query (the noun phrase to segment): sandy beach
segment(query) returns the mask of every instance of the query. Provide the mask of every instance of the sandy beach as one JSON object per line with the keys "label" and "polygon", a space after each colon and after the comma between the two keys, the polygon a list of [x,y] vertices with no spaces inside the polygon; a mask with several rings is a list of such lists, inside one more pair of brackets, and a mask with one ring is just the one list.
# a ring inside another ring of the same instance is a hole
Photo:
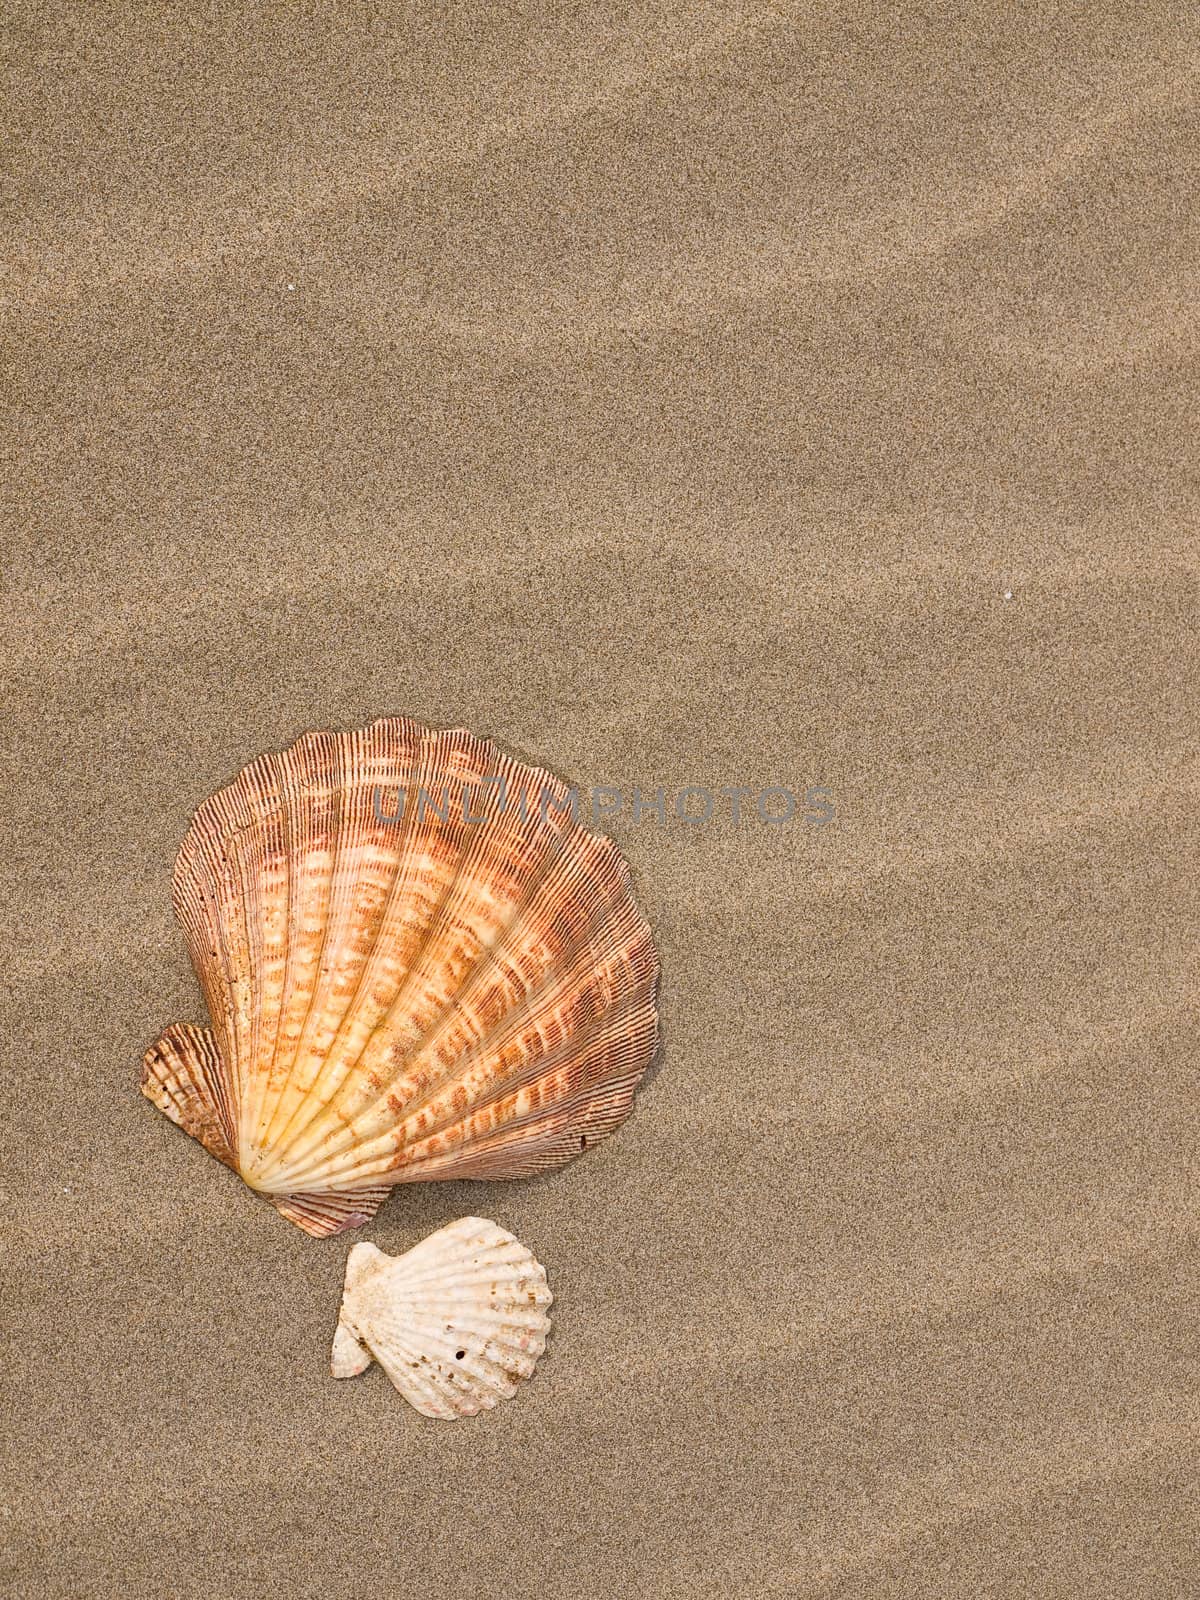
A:
{"label": "sandy beach", "polygon": [[[3,469],[5,614],[4,1380],[0,1585],[23,1600],[569,1596],[581,1600],[1181,1600],[1198,1585],[1197,1089],[1197,334],[1200,24],[1191,5],[1020,7],[992,3],[918,6],[702,5],[10,8],[1,346],[17,433]],[[531,1383],[492,1414],[452,1424],[420,1419],[374,1370],[341,1384],[327,1370],[349,1237],[303,1237],[138,1094],[141,1054],[169,1022],[207,1019],[170,902],[170,869],[193,809],[258,753],[397,713],[478,732],[580,788],[621,794],[610,824],[661,952],[661,1051],[623,1130],[543,1179],[401,1187],[365,1233],[393,1254],[462,1214],[493,1218],[537,1252],[555,1293],[552,1341]],[[764,791],[827,791],[832,820],[763,820]],[[674,811],[686,788],[749,795],[695,824]],[[662,789],[664,816],[631,806]]]}

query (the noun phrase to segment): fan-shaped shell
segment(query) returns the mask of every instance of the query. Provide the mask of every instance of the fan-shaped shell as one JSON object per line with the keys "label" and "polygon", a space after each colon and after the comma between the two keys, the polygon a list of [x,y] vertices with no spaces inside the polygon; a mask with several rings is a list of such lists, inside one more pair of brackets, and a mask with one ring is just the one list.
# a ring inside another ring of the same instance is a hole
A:
{"label": "fan-shaped shell", "polygon": [[515,1237],[489,1220],[467,1216],[440,1229],[403,1256],[394,1259],[365,1241],[354,1246],[348,1258],[343,1299],[333,1345],[331,1369],[336,1378],[355,1376],[376,1359],[404,1398],[425,1416],[448,1418],[473,1415],[514,1394],[519,1381],[530,1376],[544,1348],[551,1321],[545,1308],[553,1302],[544,1269]]}
{"label": "fan-shaped shell", "polygon": [[261,757],[197,810],[175,863],[173,899],[210,1012],[212,1029],[175,1024],[146,1052],[143,1092],[306,1232],[332,1233],[367,1221],[394,1184],[428,1179],[520,1177],[561,1164],[621,1124],[655,1045],[657,963],[650,932],[631,898],[628,871],[614,844],[579,825],[563,784],[462,730],[435,731],[405,719],[387,719],[355,732],[307,734],[284,754]]}

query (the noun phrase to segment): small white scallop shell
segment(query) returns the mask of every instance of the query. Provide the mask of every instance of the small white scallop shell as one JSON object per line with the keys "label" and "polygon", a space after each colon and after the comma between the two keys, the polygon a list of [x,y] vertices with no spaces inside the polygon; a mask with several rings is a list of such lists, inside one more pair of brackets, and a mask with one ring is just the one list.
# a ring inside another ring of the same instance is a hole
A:
{"label": "small white scallop shell", "polygon": [[377,1359],[399,1392],[423,1415],[446,1419],[474,1415],[515,1394],[518,1382],[529,1377],[544,1349],[550,1322],[546,1309],[552,1302],[544,1268],[513,1235],[486,1219],[466,1217],[444,1226],[401,1257],[390,1257],[369,1242],[356,1243],[348,1256],[342,1305],[333,1343],[331,1367],[334,1378],[354,1377]]}

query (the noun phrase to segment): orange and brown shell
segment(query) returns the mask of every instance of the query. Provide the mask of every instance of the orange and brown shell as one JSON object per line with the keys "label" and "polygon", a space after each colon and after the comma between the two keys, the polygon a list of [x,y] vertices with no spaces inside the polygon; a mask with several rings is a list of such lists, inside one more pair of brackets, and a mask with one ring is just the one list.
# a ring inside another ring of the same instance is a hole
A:
{"label": "orange and brown shell", "polygon": [[560,1165],[609,1134],[624,1120],[655,1045],[657,960],[649,928],[632,900],[627,867],[613,843],[578,824],[565,785],[463,730],[433,730],[406,719],[384,719],[354,733],[309,733],[283,754],[263,756],[199,808],[181,847],[173,876],[173,899],[212,1019],[211,1029],[176,1023],[146,1053],[141,1087],[150,1100],[305,1231],[322,1236],[370,1219],[393,1185],[421,1180],[518,1178]]}

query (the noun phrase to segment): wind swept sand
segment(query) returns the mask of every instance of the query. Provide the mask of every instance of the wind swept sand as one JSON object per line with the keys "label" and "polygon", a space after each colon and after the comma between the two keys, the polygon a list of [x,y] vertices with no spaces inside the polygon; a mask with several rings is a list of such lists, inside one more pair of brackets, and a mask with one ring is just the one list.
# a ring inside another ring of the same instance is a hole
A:
{"label": "wind swept sand", "polygon": [[[1196,492],[1198,32],[1194,6],[1021,7],[912,6],[9,7],[8,199],[0,335],[20,436],[5,472],[5,858],[10,887],[3,1039],[8,1408],[0,1576],[19,1597],[565,1597],[664,1600],[1167,1600],[1197,1585]],[[392,1254],[459,1214],[493,1216],[545,1262],[557,1302],[549,1352],[516,1401],[468,1424],[423,1423],[374,1372],[337,1385],[327,1367],[348,1241],[303,1238],[140,1098],[139,1058],[166,1023],[205,1015],[170,908],[169,869],[193,807],[258,752],[391,711],[474,729],[584,787],[828,787],[831,825],[614,820],[662,954],[662,1061],[616,1138],[542,1182],[402,1189],[367,1233]]]}

